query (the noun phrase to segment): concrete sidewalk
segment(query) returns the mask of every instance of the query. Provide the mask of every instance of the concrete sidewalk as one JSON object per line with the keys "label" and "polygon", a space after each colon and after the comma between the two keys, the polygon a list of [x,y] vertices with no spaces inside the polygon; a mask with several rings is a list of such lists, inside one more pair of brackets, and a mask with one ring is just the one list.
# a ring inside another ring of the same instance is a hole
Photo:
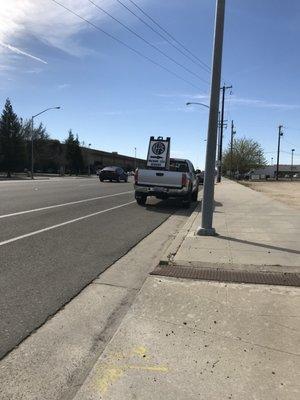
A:
{"label": "concrete sidewalk", "polygon": [[[297,400],[300,395],[300,335],[300,300],[299,287],[217,282],[188,279],[176,279],[165,276],[150,276],[142,288],[134,304],[76,396],[76,400],[120,399],[156,400],[160,399],[205,400],[225,399],[286,400]],[[260,274],[264,271],[291,272],[298,276],[299,268],[299,216],[297,211],[233,182],[225,181],[216,187],[216,203],[215,226],[220,236],[207,238],[194,236],[195,229],[200,220],[199,210],[194,213],[167,251],[160,268],[171,268],[192,266],[200,269],[204,266],[218,269],[249,270]]]}
{"label": "concrete sidewalk", "polygon": [[245,270],[244,265],[258,266],[256,269],[293,271],[300,270],[300,215],[299,211],[242,185],[225,179],[221,184],[216,186],[214,223],[218,236],[214,237],[197,237],[195,232],[201,221],[201,215],[194,215],[194,220],[190,226],[186,236],[180,245],[172,259],[174,263],[182,265],[208,265],[212,263],[216,265],[226,265],[231,267],[240,266]]}

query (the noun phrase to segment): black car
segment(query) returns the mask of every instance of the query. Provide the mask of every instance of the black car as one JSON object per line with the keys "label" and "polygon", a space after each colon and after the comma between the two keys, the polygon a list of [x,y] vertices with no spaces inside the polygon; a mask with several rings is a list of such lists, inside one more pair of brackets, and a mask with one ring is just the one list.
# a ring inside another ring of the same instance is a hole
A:
{"label": "black car", "polygon": [[118,167],[110,166],[111,167],[106,167],[101,170],[99,174],[99,178],[102,183],[105,180],[120,182],[121,180],[125,182],[129,181],[128,180],[128,176],[127,174],[122,168]]}

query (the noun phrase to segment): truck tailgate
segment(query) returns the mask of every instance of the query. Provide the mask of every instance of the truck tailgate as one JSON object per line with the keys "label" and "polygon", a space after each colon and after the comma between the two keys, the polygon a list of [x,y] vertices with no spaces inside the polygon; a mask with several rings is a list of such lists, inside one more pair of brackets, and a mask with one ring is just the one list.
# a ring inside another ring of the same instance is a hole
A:
{"label": "truck tailgate", "polygon": [[138,172],[138,180],[136,184],[146,186],[155,186],[159,187],[160,186],[164,187],[177,188],[182,188],[182,173],[174,171],[166,171],[162,170],[160,171],[156,170],[152,170],[140,169]]}

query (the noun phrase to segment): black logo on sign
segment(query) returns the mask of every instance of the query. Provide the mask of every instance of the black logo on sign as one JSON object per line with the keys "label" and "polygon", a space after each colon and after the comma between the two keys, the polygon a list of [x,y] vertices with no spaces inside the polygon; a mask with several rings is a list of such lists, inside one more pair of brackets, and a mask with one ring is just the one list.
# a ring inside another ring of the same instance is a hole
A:
{"label": "black logo on sign", "polygon": [[163,142],[157,142],[152,145],[152,152],[157,155],[163,154],[165,151],[166,150],[165,145]]}

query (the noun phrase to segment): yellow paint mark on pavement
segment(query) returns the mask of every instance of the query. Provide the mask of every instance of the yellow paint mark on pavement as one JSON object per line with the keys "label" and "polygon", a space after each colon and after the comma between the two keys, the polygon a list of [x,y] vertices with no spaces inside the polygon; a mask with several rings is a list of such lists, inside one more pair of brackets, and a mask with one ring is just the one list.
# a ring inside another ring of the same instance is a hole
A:
{"label": "yellow paint mark on pavement", "polygon": [[99,381],[99,388],[102,393],[104,393],[108,390],[109,386],[110,386],[124,374],[124,372],[122,368],[116,367],[110,366],[112,367],[104,368],[103,374]]}
{"label": "yellow paint mark on pavement", "polygon": [[126,369],[133,369],[149,371],[164,372],[168,372],[169,369],[167,367],[163,366],[148,366],[132,365],[128,365],[127,364]]}
{"label": "yellow paint mark on pavement", "polygon": [[138,346],[140,347],[136,347],[133,351],[133,352],[141,357],[144,357],[142,356],[146,355],[147,349],[143,346]]}
{"label": "yellow paint mark on pavement", "polygon": [[[98,372],[96,380],[96,387],[100,390],[101,394],[106,393],[109,388],[127,372],[131,370],[150,372],[166,373],[169,371],[168,367],[160,365],[148,365],[149,359],[150,358],[146,357],[147,349],[143,346],[139,346],[134,348],[126,354],[122,352],[116,352],[107,357],[106,362],[101,365]],[[135,363],[131,363],[123,364],[122,361],[129,360],[135,358],[136,362],[136,355],[146,361],[144,364],[139,365]]]}

